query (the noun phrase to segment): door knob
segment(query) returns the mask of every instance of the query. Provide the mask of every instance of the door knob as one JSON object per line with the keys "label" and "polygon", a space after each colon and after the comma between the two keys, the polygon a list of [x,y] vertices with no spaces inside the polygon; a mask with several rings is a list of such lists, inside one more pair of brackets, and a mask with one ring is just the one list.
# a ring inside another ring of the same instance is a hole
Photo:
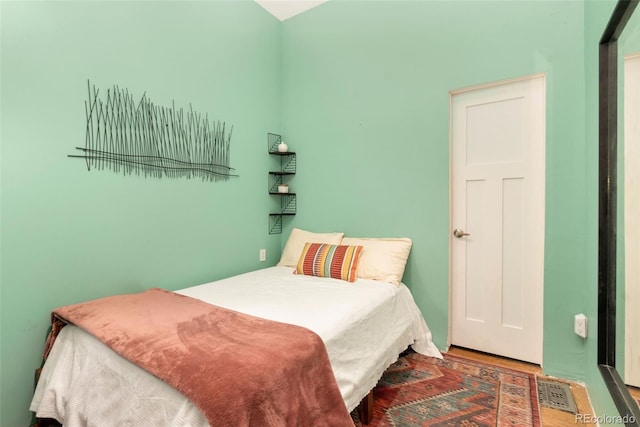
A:
{"label": "door knob", "polygon": [[461,238],[465,236],[469,236],[470,234],[471,233],[467,233],[460,229],[455,229],[453,232],[453,236],[457,238]]}

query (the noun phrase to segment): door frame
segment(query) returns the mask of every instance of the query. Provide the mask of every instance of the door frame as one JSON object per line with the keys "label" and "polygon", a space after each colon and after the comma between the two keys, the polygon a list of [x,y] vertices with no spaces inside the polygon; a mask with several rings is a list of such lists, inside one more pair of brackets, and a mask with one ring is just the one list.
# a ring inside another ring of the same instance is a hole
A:
{"label": "door frame", "polygon": [[[547,82],[546,73],[540,72],[507,79],[483,83],[475,85],[452,90],[449,91],[449,217],[448,232],[449,246],[448,250],[449,262],[448,271],[449,275],[448,298],[449,302],[448,319],[448,330],[446,350],[451,347],[453,319],[453,285],[452,281],[453,275],[453,248],[451,236],[451,232],[453,225],[453,198],[452,196],[453,188],[453,100],[454,96],[468,92],[491,88],[541,78],[543,82],[544,91],[543,94],[543,104],[545,107],[545,111],[543,119],[544,123],[544,140],[543,165],[546,169],[546,92]],[[541,322],[541,352],[540,365],[542,366],[544,354],[544,281],[543,280],[540,298]],[[546,211],[543,206],[542,227],[546,230]],[[543,191],[543,204],[546,200],[546,188]],[[546,187],[546,174],[543,173],[543,182]],[[545,245],[543,238],[543,251]],[[544,256],[542,268],[544,268]]]}

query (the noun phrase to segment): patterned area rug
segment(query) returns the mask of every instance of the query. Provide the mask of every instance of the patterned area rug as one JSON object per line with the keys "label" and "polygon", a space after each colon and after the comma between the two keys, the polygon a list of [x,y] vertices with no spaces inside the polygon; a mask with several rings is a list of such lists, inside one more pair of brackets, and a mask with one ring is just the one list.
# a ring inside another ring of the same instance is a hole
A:
{"label": "patterned area rug", "polygon": [[[437,426],[490,427],[515,426],[522,427],[541,426],[535,375],[486,364],[446,354],[442,360],[427,357],[409,351],[387,370],[374,390],[374,402],[373,419],[368,427],[416,427]],[[352,416],[357,427],[363,426],[355,410]]]}

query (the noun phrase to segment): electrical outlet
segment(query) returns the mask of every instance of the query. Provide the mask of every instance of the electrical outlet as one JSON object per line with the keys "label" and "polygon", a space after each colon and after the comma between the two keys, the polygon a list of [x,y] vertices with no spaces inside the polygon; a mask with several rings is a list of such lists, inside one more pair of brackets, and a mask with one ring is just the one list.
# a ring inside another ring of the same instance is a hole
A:
{"label": "electrical outlet", "polygon": [[587,317],[583,314],[577,314],[574,318],[574,332],[579,336],[583,338],[587,338]]}
{"label": "electrical outlet", "polygon": [[260,249],[259,254],[259,261],[262,262],[266,261],[266,249]]}

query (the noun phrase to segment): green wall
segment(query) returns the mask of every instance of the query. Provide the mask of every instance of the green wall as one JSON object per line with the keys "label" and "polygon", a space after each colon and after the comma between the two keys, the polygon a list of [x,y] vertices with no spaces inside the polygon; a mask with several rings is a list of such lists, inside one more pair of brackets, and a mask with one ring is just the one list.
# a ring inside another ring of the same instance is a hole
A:
{"label": "green wall", "polygon": [[[30,418],[28,407],[33,388],[33,371],[39,364],[51,308],[115,293],[133,292],[154,286],[177,289],[274,264],[279,258],[280,236],[268,236],[266,214],[270,206],[266,180],[269,161],[266,151],[266,132],[280,130],[280,23],[254,2],[0,2],[1,10],[1,210],[1,404],[0,425],[4,427],[26,426]],[[231,165],[241,177],[227,182],[213,183],[182,179],[159,179],[119,175],[109,171],[87,171],[83,160],[66,158],[78,146],[84,146],[87,78],[104,92],[115,84],[140,98],[144,92],[157,105],[189,108],[234,126],[231,148]],[[268,263],[258,263],[258,249],[268,248]]]}
{"label": "green wall", "polygon": [[[547,76],[547,114],[544,351],[543,371],[552,375],[586,382],[597,414],[616,414],[596,366],[597,269],[597,41],[613,7],[614,0],[567,1],[331,1],[281,24],[253,2],[0,2],[1,38],[0,72],[1,206],[0,273],[0,426],[26,426],[34,369],[38,364],[51,308],[95,297],[157,286],[175,289],[274,264],[287,235],[268,236],[266,213],[275,202],[266,195],[266,174],[271,162],[265,154],[265,132],[281,130],[292,150],[298,151],[298,172],[291,182],[299,196],[297,216],[285,224],[318,231],[342,231],[353,236],[409,236],[415,241],[405,278],[442,349],[448,341],[449,220],[449,90],[540,72]],[[231,162],[241,177],[226,183],[157,179],[86,170],[81,161],[65,157],[84,142],[86,79],[105,89],[116,84],[139,96],[144,92],[158,105],[188,106],[234,126]],[[572,333],[573,315],[581,311],[590,317],[590,336],[585,342]],[[268,263],[257,262],[258,248],[268,248]]]}
{"label": "green wall", "polygon": [[[283,38],[283,127],[288,143],[300,153],[295,184],[299,196],[298,213],[292,224],[304,228],[341,231],[353,236],[410,236],[414,242],[405,278],[431,328],[437,345],[444,350],[448,341],[449,272],[449,91],[477,84],[544,72],[547,78],[546,217],[544,307],[544,371],[549,374],[584,381],[587,344],[573,333],[573,315],[587,310],[588,287],[595,283],[585,266],[591,260],[594,230],[590,228],[585,211],[593,188],[589,182],[585,133],[584,7],[582,2],[491,2],[487,1],[367,2],[332,1],[284,23]],[[586,342],[595,341],[594,333]]]}

